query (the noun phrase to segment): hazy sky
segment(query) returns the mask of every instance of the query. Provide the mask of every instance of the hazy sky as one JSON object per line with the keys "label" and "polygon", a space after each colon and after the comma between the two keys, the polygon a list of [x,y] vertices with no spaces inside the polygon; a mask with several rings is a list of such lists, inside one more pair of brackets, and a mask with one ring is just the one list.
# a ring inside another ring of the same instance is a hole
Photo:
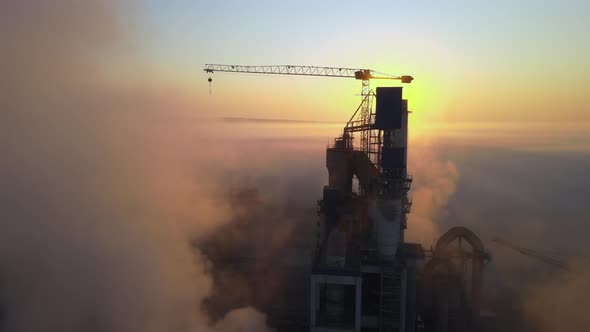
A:
{"label": "hazy sky", "polygon": [[[461,121],[500,120],[571,121],[590,120],[587,97],[590,93],[590,19],[590,1],[374,1],[366,3],[354,1],[167,1],[145,0],[136,10],[148,19],[143,31],[150,35],[142,46],[145,57],[164,79],[176,82],[181,81],[203,108],[217,115],[332,120],[345,120],[356,107],[360,82],[346,79],[278,77],[274,76],[216,73],[213,77],[213,95],[208,97],[207,76],[201,70],[204,63],[239,64],[291,64],[360,67],[396,74],[412,74],[416,79],[405,91],[416,117],[426,121],[443,120]],[[375,81],[373,87],[384,83]]]}

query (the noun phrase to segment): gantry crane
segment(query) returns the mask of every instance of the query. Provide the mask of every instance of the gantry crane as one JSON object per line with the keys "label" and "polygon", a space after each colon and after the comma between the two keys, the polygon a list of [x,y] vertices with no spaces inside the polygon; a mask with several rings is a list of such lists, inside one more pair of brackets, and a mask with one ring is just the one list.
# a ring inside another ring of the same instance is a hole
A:
{"label": "gantry crane", "polygon": [[[263,65],[259,66],[237,65],[213,64],[206,64],[203,70],[207,73],[222,72],[262,74],[305,76],[351,78],[362,80],[362,88],[361,92],[362,100],[358,108],[349,121],[345,129],[344,135],[352,135],[353,132],[360,132],[361,137],[360,144],[361,149],[377,160],[379,159],[379,151],[371,151],[372,98],[374,94],[370,89],[370,80],[378,79],[381,80],[398,80],[402,83],[411,83],[414,77],[407,75],[394,75],[380,72],[369,69],[362,69],[338,67],[305,66],[297,65]],[[210,76],[208,79],[210,92],[212,79]]]}

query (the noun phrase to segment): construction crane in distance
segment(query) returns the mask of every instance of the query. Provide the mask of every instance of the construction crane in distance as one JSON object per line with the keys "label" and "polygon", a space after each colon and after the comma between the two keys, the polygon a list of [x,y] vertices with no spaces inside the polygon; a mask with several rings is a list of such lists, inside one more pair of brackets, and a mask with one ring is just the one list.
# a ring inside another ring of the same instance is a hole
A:
{"label": "construction crane in distance", "polygon": [[562,261],[548,256],[544,254],[537,251],[521,247],[508,242],[499,238],[495,238],[491,241],[506,247],[514,250],[524,255],[537,259],[546,263],[567,271],[570,271],[568,264]]}

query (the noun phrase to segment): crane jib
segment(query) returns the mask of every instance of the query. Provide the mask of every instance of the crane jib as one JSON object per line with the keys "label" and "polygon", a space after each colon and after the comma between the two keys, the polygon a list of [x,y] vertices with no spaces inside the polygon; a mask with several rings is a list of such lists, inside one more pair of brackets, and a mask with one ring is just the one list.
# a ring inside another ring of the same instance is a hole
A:
{"label": "crane jib", "polygon": [[224,72],[247,73],[269,74],[286,75],[314,76],[327,77],[332,77],[353,78],[361,80],[378,79],[389,79],[400,80],[404,83],[409,83],[414,79],[410,76],[398,76],[379,73],[381,76],[374,76],[372,70],[368,69],[361,69],[337,67],[304,66],[294,65],[273,65],[257,66],[235,65],[207,64],[203,70],[208,73],[213,73],[216,71]]}

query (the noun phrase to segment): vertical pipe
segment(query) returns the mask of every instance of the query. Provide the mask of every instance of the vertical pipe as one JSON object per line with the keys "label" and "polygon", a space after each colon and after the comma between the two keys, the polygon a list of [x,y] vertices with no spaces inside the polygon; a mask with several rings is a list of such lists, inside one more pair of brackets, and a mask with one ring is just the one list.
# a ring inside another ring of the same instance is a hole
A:
{"label": "vertical pipe", "polygon": [[437,291],[437,302],[436,327],[437,325],[436,332],[448,332],[449,320],[449,302],[448,293],[447,287],[439,285]]}
{"label": "vertical pipe", "polygon": [[413,262],[408,264],[407,293],[407,307],[406,332],[415,332],[416,318],[416,270],[415,263]]}
{"label": "vertical pipe", "polygon": [[313,331],[316,324],[317,307],[318,303],[317,303],[319,298],[318,293],[319,291],[317,283],[317,278],[313,275],[311,275],[310,282],[310,331]]}
{"label": "vertical pipe", "polygon": [[355,316],[355,330],[356,332],[360,332],[361,330],[361,317],[362,289],[362,277],[357,277],[355,283]]}
{"label": "vertical pipe", "polygon": [[399,331],[405,331],[406,327],[406,317],[407,289],[407,268],[404,268],[401,273],[401,285],[400,306],[401,310],[400,311],[400,324]]}
{"label": "vertical pipe", "polygon": [[477,329],[478,325],[480,313],[481,297],[481,291],[483,283],[483,264],[482,260],[478,257],[472,260],[472,278],[471,299],[472,315],[470,325],[471,323],[471,329]]}

